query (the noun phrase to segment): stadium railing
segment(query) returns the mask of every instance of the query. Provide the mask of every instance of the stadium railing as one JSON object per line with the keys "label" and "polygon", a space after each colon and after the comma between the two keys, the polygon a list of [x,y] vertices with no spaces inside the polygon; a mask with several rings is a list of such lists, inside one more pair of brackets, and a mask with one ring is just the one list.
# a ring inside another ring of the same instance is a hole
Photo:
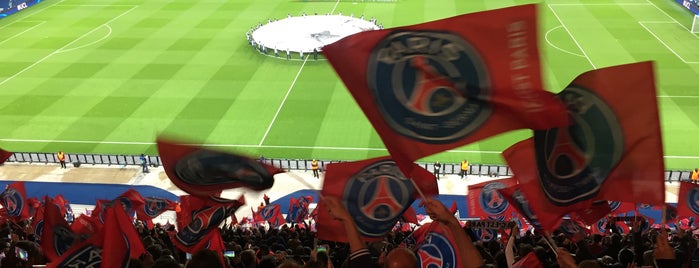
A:
{"label": "stadium railing", "polygon": [[[82,165],[96,165],[119,166],[140,165],[140,155],[118,155],[96,154],[70,154],[66,153],[66,163],[72,163],[74,167],[79,167]],[[41,164],[58,164],[56,153],[21,152],[15,152],[6,162]],[[510,168],[504,165],[482,164],[471,164],[467,174],[472,175],[498,177],[505,177],[513,175]],[[311,171],[311,159],[264,159],[265,163],[271,164],[287,170]],[[665,170],[665,180],[670,182],[679,181],[690,181],[691,170]],[[460,163],[442,163],[441,175],[452,175],[460,173]],[[150,166],[156,167],[163,165],[159,156],[146,156]],[[325,170],[325,166],[331,163],[345,162],[344,161],[330,160],[318,160],[321,171]],[[417,163],[421,166],[429,171],[434,172],[433,163]]]}

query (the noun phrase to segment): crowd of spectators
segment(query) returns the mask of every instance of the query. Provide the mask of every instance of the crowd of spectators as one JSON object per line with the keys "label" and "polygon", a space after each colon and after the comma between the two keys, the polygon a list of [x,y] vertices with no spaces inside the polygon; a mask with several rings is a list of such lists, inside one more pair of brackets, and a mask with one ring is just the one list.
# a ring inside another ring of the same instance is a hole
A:
{"label": "crowd of spectators", "polygon": [[[190,255],[178,250],[171,240],[176,231],[173,225],[162,226],[158,224],[150,230],[137,220],[135,226],[141,237],[147,252],[136,259],[131,260],[130,267],[231,267],[235,268],[312,267],[352,267],[348,259],[356,249],[352,249],[349,244],[318,240],[308,224],[285,225],[278,229],[232,225],[225,225],[220,228],[227,250],[235,253],[223,258],[226,263],[222,265],[218,252],[203,250]],[[692,232],[678,229],[669,233],[664,229],[651,229],[643,231],[632,231],[628,234],[619,233],[618,229],[610,223],[607,235],[591,235],[583,232],[573,235],[555,232],[548,238],[535,232],[527,232],[515,239],[515,255],[519,258],[533,252],[544,267],[629,267],[632,262],[637,267],[689,267],[696,256],[697,238]],[[0,267],[29,267],[47,263],[41,248],[27,226],[7,223],[0,231]],[[477,240],[467,225],[462,231],[470,237],[478,252],[467,256],[459,256],[462,260],[482,257],[485,267],[508,267],[505,251],[506,241],[496,239],[486,242]],[[375,268],[383,266],[388,253],[399,247],[410,232],[395,230],[388,233],[382,241],[367,243],[362,250],[368,253]],[[25,261],[18,254],[19,250],[26,252],[28,256]],[[328,250],[317,252],[318,245],[324,245]],[[551,244],[558,245],[555,251]]]}

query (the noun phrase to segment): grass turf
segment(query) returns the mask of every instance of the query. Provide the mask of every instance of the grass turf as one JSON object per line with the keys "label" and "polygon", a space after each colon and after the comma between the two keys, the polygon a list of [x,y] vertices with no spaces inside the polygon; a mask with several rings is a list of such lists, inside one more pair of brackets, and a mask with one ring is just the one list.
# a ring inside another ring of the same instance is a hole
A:
{"label": "grass turf", "polygon": [[[403,26],[478,11],[528,3],[533,1],[445,0],[400,0],[391,3],[340,1],[313,2],[280,0],[187,1],[177,0],[47,0],[0,21],[0,147],[13,151],[104,153],[155,154],[154,138],[164,134],[200,143],[267,157],[336,159],[349,160],[385,155],[382,142],[326,61],[288,61],[262,55],[245,43],[245,31],[269,18],[283,18],[288,14],[340,12],[377,18],[385,27]],[[592,0],[586,1],[548,0],[540,3],[540,44],[546,88],[557,93],[580,73],[596,68],[647,60],[656,61],[661,117],[667,168],[688,169],[699,165],[695,139],[699,134],[699,114],[697,78],[699,74],[699,37],[685,29],[691,25],[692,15],[671,0]],[[508,133],[428,158],[424,161],[457,162],[466,157],[472,163],[502,163],[499,153],[513,143],[531,135],[525,130]]]}

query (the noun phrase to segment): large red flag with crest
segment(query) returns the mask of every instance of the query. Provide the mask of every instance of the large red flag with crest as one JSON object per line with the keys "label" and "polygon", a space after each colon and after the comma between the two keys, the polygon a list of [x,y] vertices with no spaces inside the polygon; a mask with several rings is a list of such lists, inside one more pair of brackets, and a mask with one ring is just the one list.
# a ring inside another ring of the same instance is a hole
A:
{"label": "large red flag with crest", "polygon": [[46,265],[47,268],[83,267],[101,267],[102,263],[102,250],[101,246],[104,242],[104,238],[99,234],[97,234],[84,241],[78,242],[57,258]]}
{"label": "large red flag with crest", "polygon": [[568,112],[573,122],[572,126],[534,132],[534,137],[516,144],[506,150],[503,155],[519,181],[523,192],[534,203],[533,197],[540,198],[540,202],[571,211],[580,210],[590,206],[592,200],[609,200],[664,204],[664,166],[653,67],[651,61],[599,69],[587,72],[578,77],[557,96],[568,105]]}
{"label": "large red flag with crest", "polygon": [[[40,243],[44,254],[51,262],[58,260],[61,255],[69,250],[74,245],[78,243],[78,236],[73,232],[72,228],[65,219],[61,213],[60,208],[49,198],[45,198],[44,203],[44,217]],[[87,237],[92,235],[95,233],[85,233],[83,237]]]}
{"label": "large red flag with crest", "polygon": [[27,219],[30,217],[29,209],[29,205],[26,200],[26,196],[25,185],[23,181],[17,181],[19,182],[14,182],[7,185],[5,190],[0,194],[1,201],[4,208],[8,217],[13,220],[16,221]]}
{"label": "large red flag with crest", "polygon": [[217,151],[194,146],[180,144],[160,139],[157,142],[159,152],[165,172],[173,183],[182,190],[192,195],[206,197],[211,195],[218,196],[222,190],[240,187],[245,187],[256,190],[261,190],[271,188],[274,182],[273,175],[284,172],[282,169],[263,163],[248,157],[231,153]]}
{"label": "large red flag with crest", "polygon": [[483,218],[504,216],[509,218],[513,212],[517,211],[512,208],[507,200],[502,197],[498,190],[518,184],[514,178],[509,178],[507,179],[503,179],[488,181],[468,186],[468,193],[467,195],[469,216]]}
{"label": "large red flag with crest", "polygon": [[467,256],[458,256],[458,250],[457,245],[450,230],[437,222],[431,222],[423,225],[412,233],[404,240],[402,245],[414,251],[417,258],[419,267],[431,267],[454,268],[462,267],[460,259]]}
{"label": "large red flag with crest", "polygon": [[114,201],[119,201],[126,213],[131,218],[135,212],[140,209],[144,206],[145,202],[143,198],[137,190],[133,189],[129,189],[117,197]]}
{"label": "large red flag with crest", "polygon": [[323,47],[323,52],[376,130],[390,153],[405,173],[409,175],[408,164],[423,157],[474,142],[509,130],[526,128],[541,129],[568,125],[564,106],[550,93],[542,89],[538,45],[536,5],[523,5],[501,9],[475,13],[404,27],[358,33]]}
{"label": "large red flag with crest", "polygon": [[[407,208],[420,196],[415,188],[416,184],[425,196],[433,196],[438,194],[436,180],[432,173],[414,164],[412,177],[406,177],[397,166],[395,162],[387,156],[354,162],[334,163],[327,165],[322,192],[322,196],[331,196],[338,197],[352,216],[361,235],[367,240],[376,240],[381,238],[386,232],[390,231]],[[340,222],[333,219],[323,207],[321,199],[318,210],[317,226],[319,239],[345,242],[347,239]]]}

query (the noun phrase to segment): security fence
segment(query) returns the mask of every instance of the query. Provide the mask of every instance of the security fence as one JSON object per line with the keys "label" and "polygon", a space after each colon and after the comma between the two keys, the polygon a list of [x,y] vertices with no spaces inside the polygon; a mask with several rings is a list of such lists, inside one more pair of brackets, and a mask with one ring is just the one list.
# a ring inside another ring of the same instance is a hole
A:
{"label": "security fence", "polygon": [[[66,163],[72,163],[74,167],[79,167],[82,165],[106,165],[110,166],[114,165],[118,166],[141,165],[140,155],[117,155],[95,154],[72,154],[66,153]],[[58,163],[58,157],[53,153],[15,152],[6,162],[45,164],[49,164]],[[469,164],[468,175],[489,176],[495,177],[508,176],[512,175],[510,168],[504,165],[478,164]],[[306,171],[311,170],[311,159],[264,159],[263,162],[288,170],[299,170]],[[691,170],[665,170],[665,181],[690,181]],[[446,175],[460,174],[460,163],[441,163],[442,167],[439,174]],[[155,167],[163,165],[159,156],[145,156],[148,160],[149,165]],[[327,164],[342,162],[333,160],[318,160],[321,171],[324,170]],[[434,167],[433,163],[417,163],[422,167],[434,173]]]}

